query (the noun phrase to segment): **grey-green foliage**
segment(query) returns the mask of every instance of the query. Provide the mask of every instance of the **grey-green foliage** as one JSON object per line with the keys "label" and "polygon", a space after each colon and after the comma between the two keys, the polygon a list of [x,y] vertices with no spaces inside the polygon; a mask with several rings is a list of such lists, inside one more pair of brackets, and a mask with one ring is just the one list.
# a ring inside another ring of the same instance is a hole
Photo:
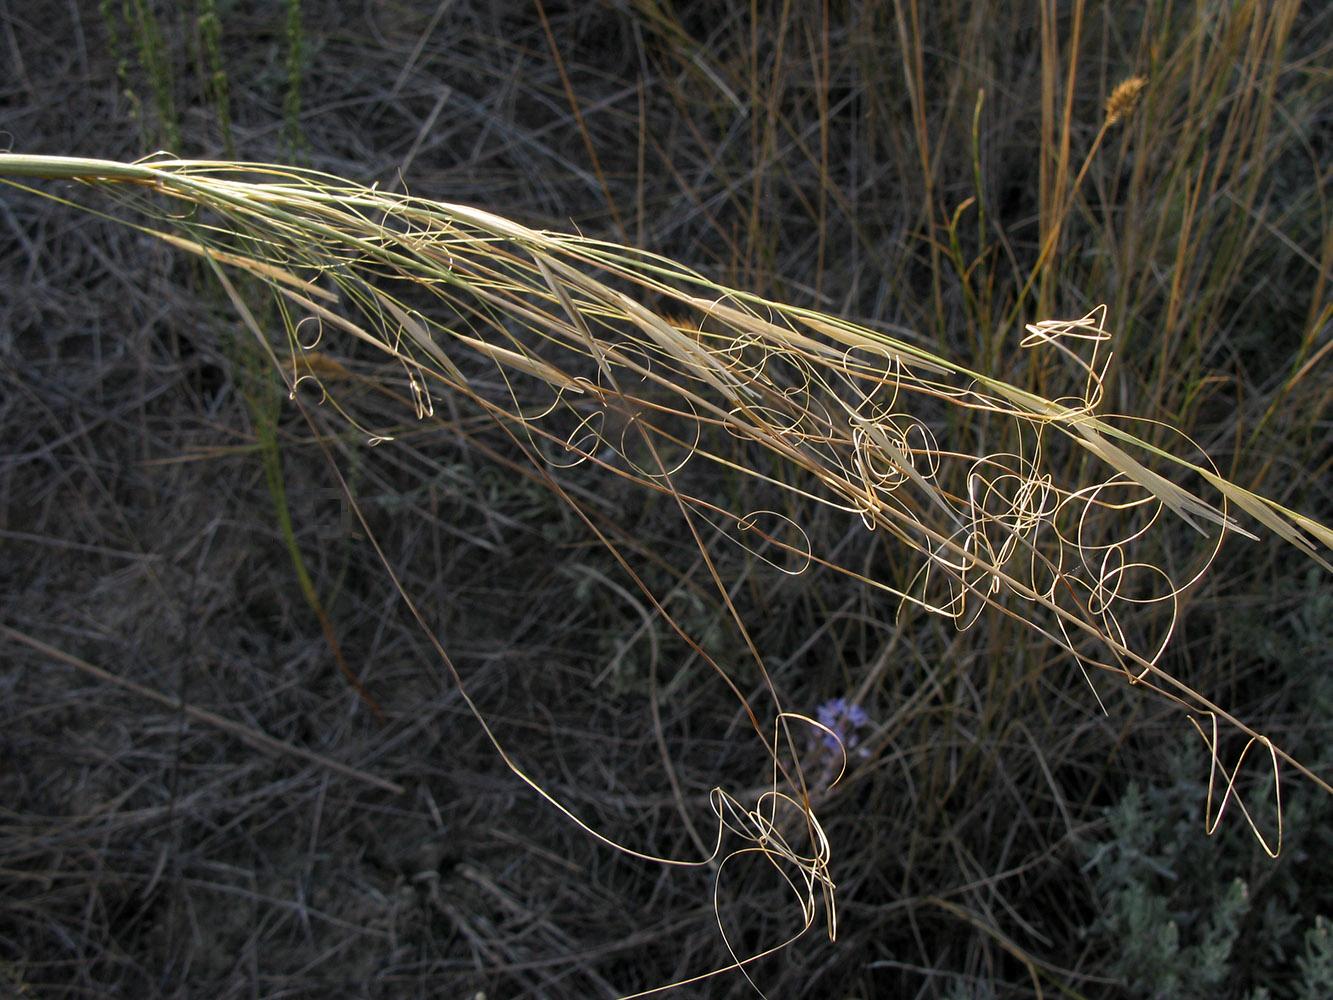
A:
{"label": "grey-green foliage", "polygon": [[287,70],[287,88],[284,99],[284,119],[286,136],[291,152],[295,157],[302,145],[302,134],[300,120],[302,82],[305,58],[300,0],[286,0],[287,16],[286,32],[287,46],[286,66]]}
{"label": "grey-green foliage", "polygon": [[[1160,998],[1233,997],[1251,1000],[1325,1000],[1333,996],[1333,925],[1328,900],[1333,898],[1333,879],[1320,860],[1333,854],[1332,809],[1326,796],[1290,797],[1284,802],[1285,843],[1279,860],[1270,860],[1257,846],[1233,803],[1216,836],[1206,837],[1203,827],[1208,761],[1200,740],[1189,734],[1178,743],[1164,746],[1169,781],[1151,785],[1132,784],[1106,813],[1108,830],[1102,842],[1088,848],[1085,870],[1091,877],[1099,914],[1082,932],[1109,960],[1108,972],[1122,982],[1127,996]],[[1309,762],[1322,774],[1329,769],[1328,741],[1318,733],[1333,715],[1333,678],[1316,668],[1324,660],[1317,654],[1333,645],[1333,597],[1322,587],[1296,591],[1293,610],[1280,621],[1235,619],[1236,634],[1253,630],[1255,641],[1246,645],[1276,678],[1287,678],[1286,696],[1294,714],[1311,725]],[[1272,792],[1255,817],[1272,837]],[[1263,770],[1255,756],[1246,769]]]}
{"label": "grey-green foliage", "polygon": [[1333,921],[1321,916],[1316,918],[1315,923],[1305,934],[1305,953],[1297,959],[1301,977],[1296,993],[1298,1000],[1324,1000],[1333,995]]}
{"label": "grey-green foliage", "polygon": [[[1179,786],[1145,792],[1133,784],[1109,813],[1110,839],[1093,854],[1089,862],[1102,913],[1089,932],[1104,938],[1112,956],[1110,972],[1123,981],[1133,996],[1169,998],[1214,997],[1229,975],[1230,962],[1242,921],[1251,906],[1246,883],[1238,877],[1218,881],[1209,900],[1188,891],[1200,876],[1185,866],[1187,851],[1180,835],[1181,812],[1174,808]],[[1196,826],[1193,837],[1203,839]]]}
{"label": "grey-green foliage", "polygon": [[205,92],[215,111],[226,157],[234,157],[236,147],[231,125],[230,84],[222,49],[223,24],[217,10],[215,0],[198,0],[196,22],[200,43],[200,69]]}
{"label": "grey-green foliage", "polygon": [[[124,98],[129,102],[131,114],[143,126],[145,139],[154,140],[172,150],[180,150],[181,134],[175,99],[175,71],[165,37],[154,6],[142,0],[100,0],[99,9],[106,34],[106,48],[116,64],[118,81]],[[128,49],[134,50],[140,72],[154,96],[157,120],[151,123],[145,119],[143,103],[139,96]]]}

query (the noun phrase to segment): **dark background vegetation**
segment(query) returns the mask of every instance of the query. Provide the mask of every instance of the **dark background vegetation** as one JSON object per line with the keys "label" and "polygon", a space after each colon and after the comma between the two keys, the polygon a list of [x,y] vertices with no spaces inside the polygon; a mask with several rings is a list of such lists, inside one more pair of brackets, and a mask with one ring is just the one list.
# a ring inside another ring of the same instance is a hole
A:
{"label": "dark background vegetation", "polygon": [[[1331,9],[1322,3],[602,2],[52,2],[0,3],[0,127],[13,150],[131,159],[162,148],[190,157],[287,161],[655,250],[730,284],[897,332],[1001,377],[1041,381],[1017,360],[1021,322],[1109,305],[1116,353],[1108,407],[1179,426],[1237,481],[1324,521],[1330,520]],[[650,989],[727,963],[718,919],[740,952],[777,941],[800,923],[790,892],[761,862],[729,865],[714,909],[711,871],[672,871],[609,851],[541,801],[497,759],[340,501],[331,471],[198,262],[105,220],[7,188],[0,201],[0,583],[6,632],[0,675],[0,994],[37,997],[602,997]],[[1066,654],[998,613],[961,632],[831,573],[785,578],[734,552],[724,575],[790,707],[808,712],[875,679],[863,702],[878,736],[818,812],[833,843],[841,934],[830,944],[820,928],[750,972],[769,997],[1326,997],[1333,988],[1329,799],[1305,781],[1284,780],[1284,852],[1270,862],[1234,813],[1205,837],[1207,754],[1183,715],[1122,683],[1100,683],[1105,716]],[[521,765],[592,826],[648,853],[693,858],[711,836],[708,789],[763,787],[764,757],[723,689],[668,641],[652,659],[612,561],[557,498],[507,463],[502,444],[454,413],[451,423],[360,452],[346,473],[386,552]],[[1168,668],[1329,778],[1333,605],[1327,574],[1272,541],[1230,540],[1207,579],[1188,593]],[[395,796],[309,760],[267,752],[23,643],[16,632],[251,729],[404,786]],[[693,546],[673,512],[614,482],[589,503],[632,551],[689,569]],[[705,575],[695,567],[673,593],[672,613],[717,654],[743,660]],[[901,556],[878,535],[811,523],[815,547],[887,573]],[[1116,83],[1138,73],[1149,81],[1138,108],[1107,134],[1080,185],[1072,186]],[[735,973],[678,990],[680,996],[755,996]],[[1072,206],[1053,259],[1039,264],[1041,242],[1066,195]],[[1204,542],[1179,528],[1160,557],[1188,563]],[[379,708],[379,718],[338,669],[334,647]],[[1271,799],[1254,816],[1273,834]]]}

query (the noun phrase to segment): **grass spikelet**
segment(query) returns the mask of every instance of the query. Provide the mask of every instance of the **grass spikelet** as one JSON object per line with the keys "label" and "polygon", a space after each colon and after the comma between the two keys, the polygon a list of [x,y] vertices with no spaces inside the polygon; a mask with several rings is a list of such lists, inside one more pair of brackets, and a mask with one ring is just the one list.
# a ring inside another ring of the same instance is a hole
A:
{"label": "grass spikelet", "polygon": [[1140,100],[1148,82],[1146,77],[1136,75],[1125,79],[1116,86],[1108,97],[1105,106],[1105,122],[1108,127],[1116,124],[1133,112]]}

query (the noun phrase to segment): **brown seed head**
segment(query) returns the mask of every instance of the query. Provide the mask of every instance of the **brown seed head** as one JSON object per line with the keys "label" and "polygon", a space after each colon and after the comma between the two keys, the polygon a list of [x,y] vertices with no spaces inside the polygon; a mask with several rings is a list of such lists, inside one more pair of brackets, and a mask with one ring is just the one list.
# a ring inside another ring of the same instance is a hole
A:
{"label": "brown seed head", "polygon": [[1106,125],[1113,125],[1134,110],[1148,82],[1144,76],[1133,76],[1124,80],[1115,87],[1106,101]]}

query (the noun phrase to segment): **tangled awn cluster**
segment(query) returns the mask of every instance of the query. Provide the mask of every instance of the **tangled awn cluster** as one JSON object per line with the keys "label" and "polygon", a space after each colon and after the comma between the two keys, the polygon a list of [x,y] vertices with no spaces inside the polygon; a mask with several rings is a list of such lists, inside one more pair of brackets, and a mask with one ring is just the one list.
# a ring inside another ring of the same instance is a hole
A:
{"label": "tangled awn cluster", "polygon": [[[1316,543],[1333,544],[1328,528],[1231,484],[1182,438],[1189,460],[1149,445],[1103,408],[1112,339],[1104,306],[1074,320],[1031,323],[1019,347],[1065,369],[1069,393],[1050,399],[936,356],[910,336],[893,336],[819,312],[768,301],[721,285],[669,259],[597,240],[530,229],[486,211],[387,192],[292,167],[153,158],[133,164],[8,154],[0,158],[0,175],[72,179],[104,189],[168,228],[139,228],[207,260],[284,377],[294,400],[308,387],[375,444],[392,439],[395,428],[367,426],[342,404],[330,377],[329,342],[345,336],[370,346],[395,368],[418,420],[430,420],[443,393],[468,400],[511,439],[551,489],[579,509],[561,477],[579,464],[635,483],[678,510],[773,699],[767,709],[756,708],[600,534],[655,610],[733,691],[773,761],[770,789],[748,807],[717,788],[712,801],[719,825],[710,857],[656,862],[720,866],[737,853],[759,852],[771,861],[799,898],[805,933],[822,896],[835,932],[829,854],[790,728],[796,722],[841,745],[840,721],[787,711],[717,569],[717,547],[733,543],[783,573],[798,575],[817,567],[848,575],[884,594],[887,608],[922,608],[967,629],[987,606],[1028,623],[1070,653],[1096,696],[1095,675],[1116,674],[1178,703],[1205,737],[1226,784],[1217,816],[1226,808],[1241,761],[1222,769],[1216,748],[1219,721],[1238,728],[1268,753],[1324,783],[1260,735],[1161,668],[1161,658],[1177,622],[1180,594],[1203,574],[1227,531],[1241,531],[1233,507],[1322,562]],[[887,534],[905,561],[884,573],[869,556],[817,549],[805,527],[815,518],[842,519],[869,541]],[[1153,528],[1172,515],[1214,534],[1208,552],[1182,575],[1161,566]],[[286,336],[275,343],[260,326],[228,273],[268,286],[276,299]],[[596,837],[636,857],[647,857],[592,830],[532,780],[486,728],[507,764],[545,798]],[[720,494],[718,472],[748,480],[762,506],[735,506],[748,491]],[[1052,449],[1084,451],[1082,463],[1048,461]],[[1052,469],[1084,468],[1086,479],[1062,483]],[[750,845],[723,857],[725,830]]]}

